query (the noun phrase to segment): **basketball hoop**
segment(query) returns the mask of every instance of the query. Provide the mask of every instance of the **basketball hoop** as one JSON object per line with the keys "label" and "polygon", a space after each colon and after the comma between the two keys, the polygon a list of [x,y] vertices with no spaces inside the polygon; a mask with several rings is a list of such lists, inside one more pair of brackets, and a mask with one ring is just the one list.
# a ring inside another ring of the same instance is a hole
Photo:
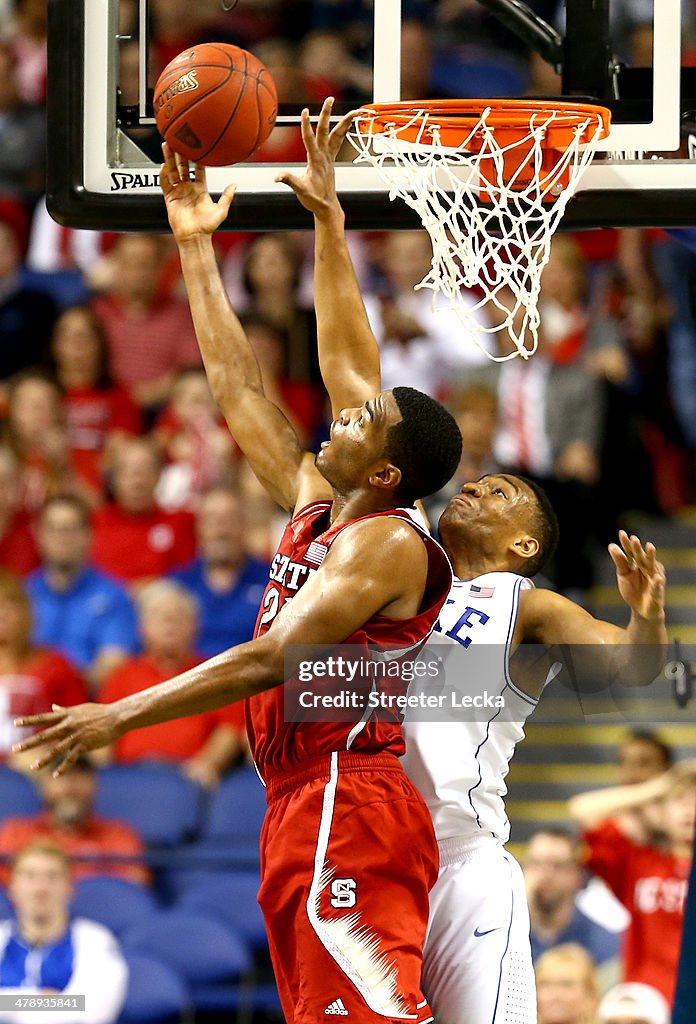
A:
{"label": "basketball hoop", "polygon": [[[433,255],[430,273],[415,287],[433,290],[433,307],[440,293],[466,326],[475,342],[493,361],[505,361],[518,355],[528,359],[537,348],[539,320],[538,305],[541,275],[549,257],[551,238],[598,144],[609,132],[611,112],[602,106],[545,100],[452,100],[367,105],[358,114],[348,137],[358,153],[355,163],[366,162],[376,168],[389,189],[390,199],[400,198],[418,213],[432,240]],[[496,335],[506,330],[516,349],[508,354],[497,355],[487,350],[480,335]],[[492,324],[484,326],[474,314],[485,307]],[[483,298],[474,302],[461,289],[483,290]]]}

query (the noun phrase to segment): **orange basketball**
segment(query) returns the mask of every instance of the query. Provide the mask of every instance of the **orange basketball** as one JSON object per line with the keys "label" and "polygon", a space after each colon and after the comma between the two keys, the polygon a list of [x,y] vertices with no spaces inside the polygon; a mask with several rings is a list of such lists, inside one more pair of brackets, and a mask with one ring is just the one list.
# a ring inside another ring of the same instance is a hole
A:
{"label": "orange basketball", "polygon": [[277,92],[269,71],[253,54],[236,46],[223,43],[205,43],[184,51],[165,67],[155,86],[154,107],[158,130],[171,148],[186,158],[202,165],[217,166],[237,163],[248,159],[268,137],[275,123],[277,112]]}

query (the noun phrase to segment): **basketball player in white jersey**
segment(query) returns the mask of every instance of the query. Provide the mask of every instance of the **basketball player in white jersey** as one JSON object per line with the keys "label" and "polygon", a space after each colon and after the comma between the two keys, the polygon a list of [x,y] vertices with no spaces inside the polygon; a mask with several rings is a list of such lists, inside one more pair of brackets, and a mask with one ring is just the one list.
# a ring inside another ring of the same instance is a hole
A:
{"label": "basketball player in white jersey", "polygon": [[[439,1024],[536,1024],[535,992],[529,940],[529,918],[520,868],[504,847],[510,831],[503,799],[509,762],[546,681],[546,671],[521,685],[514,678],[513,652],[522,644],[591,645],[619,672],[625,664],[633,681],[649,683],[658,672],[667,640],[664,610],[665,575],[653,547],[623,533],[609,551],[616,567],[618,588],[631,613],[626,630],[601,621],[557,593],[534,588],[529,578],[541,570],[556,546],[556,517],[543,491],[523,478],[500,474],[465,484],[444,511],[438,528],[455,571],[454,587],[440,615],[437,642],[487,647],[486,680],[456,680],[458,688],[505,697],[505,715],[496,707],[482,721],[406,722],[406,768],[430,807],[440,848],[441,872],[431,895],[431,916],[424,954],[423,986]],[[304,176],[281,175],[307,209],[316,214],[315,257],[315,307],[324,327],[319,361],[334,410],[357,405],[380,390],[379,352],[368,322],[346,244],[343,214],[335,191],[333,163],[342,140],[341,130],[329,134],[328,117],[321,117],[314,137],[305,111],[303,129],[309,162]]]}

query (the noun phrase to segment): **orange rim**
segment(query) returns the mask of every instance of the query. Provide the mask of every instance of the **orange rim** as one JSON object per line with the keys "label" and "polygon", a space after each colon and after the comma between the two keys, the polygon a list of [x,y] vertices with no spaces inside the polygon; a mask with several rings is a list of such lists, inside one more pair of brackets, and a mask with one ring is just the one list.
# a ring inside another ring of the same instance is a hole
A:
{"label": "orange rim", "polygon": [[580,141],[585,142],[595,137],[602,139],[608,135],[611,123],[611,111],[599,105],[549,100],[467,99],[463,100],[438,100],[369,104],[360,109],[368,116],[357,118],[355,124],[357,131],[366,136],[384,134],[391,126],[399,129],[399,137],[406,141],[427,144],[432,140],[432,128],[436,126],[443,143],[450,145],[462,144],[467,139],[485,111],[489,111],[486,122],[489,127],[508,130],[512,140],[516,137],[522,138],[529,132],[532,119],[537,115],[556,114],[548,128],[554,137],[553,148],[564,148],[561,136],[566,136],[566,147],[573,139],[577,128],[590,117],[592,121]]}

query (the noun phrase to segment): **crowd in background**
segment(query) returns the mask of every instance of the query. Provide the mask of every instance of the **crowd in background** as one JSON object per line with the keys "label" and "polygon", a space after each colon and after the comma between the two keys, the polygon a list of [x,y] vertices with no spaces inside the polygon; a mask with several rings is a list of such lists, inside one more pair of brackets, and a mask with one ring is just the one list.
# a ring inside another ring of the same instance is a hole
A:
{"label": "crowd in background", "polygon": [[[52,223],[44,206],[47,0],[4,0],[0,5],[0,759],[19,738],[13,718],[86,699],[112,700],[157,683],[250,636],[283,516],[250,473],[214,404],[201,365],[174,246],[168,236],[72,231]],[[540,351],[531,362],[490,363],[452,313],[433,313],[429,293],[412,291],[431,266],[428,237],[422,232],[351,233],[350,243],[371,322],[382,350],[384,386],[414,385],[449,404],[458,419],[465,443],[453,487],[428,502],[433,523],[456,485],[502,467],[542,481],[553,499],[565,539],[548,574],[552,585],[586,603],[597,553],[631,511],[669,516],[692,501],[696,453],[696,323],[691,305],[696,255],[659,231],[613,230],[558,236],[542,282]],[[671,766],[671,753],[656,739],[638,737],[621,747],[644,765],[619,781],[636,785],[634,803],[571,803],[570,812],[588,845],[590,869],[610,885],[624,909],[585,885],[577,832],[542,831],[530,841],[526,864],[542,1024],[588,1024],[623,1020],[633,1005],[635,1021],[668,1024],[662,997],[671,998],[693,830],[693,777]],[[352,105],[371,94],[372,5],[365,0],[256,0],[223,14],[217,1],[152,0],[152,80],[172,57],[195,41],[221,39],[249,47],[270,66],[283,101],[316,103],[330,93]],[[283,409],[307,447],[316,448],[327,430],[329,412],[317,362],[310,234],[221,235],[219,253],[225,283],[257,355],[266,392]],[[404,0],[402,96],[559,94],[558,78],[473,0]],[[99,819],[93,812],[95,769],[84,763],[59,782],[40,781],[44,810],[37,818],[5,821],[0,828],[0,852],[9,858],[36,840],[43,843],[12,869],[22,877],[33,856],[65,902],[67,862],[51,852],[54,844],[81,859],[92,849],[132,859],[112,869],[138,886],[152,883],[139,838],[123,824]],[[247,756],[243,717],[233,708],[134,732],[100,755],[98,764],[165,760],[208,791]],[[650,62],[652,3],[625,0],[612,5],[617,53],[637,65]],[[259,158],[301,162],[304,152],[295,128],[276,129]],[[654,973],[641,961],[658,914],[667,956]],[[137,45],[121,44],[121,101],[133,95]],[[684,2],[688,62],[696,55],[696,9]],[[618,956],[628,980],[651,988],[616,991],[599,1006],[600,993],[619,979]],[[134,30],[138,4],[121,0],[122,32]],[[552,21],[560,17],[555,0],[531,0],[530,5]],[[133,135],[158,159],[147,130]],[[11,889],[18,911],[24,896],[16,882]]]}

